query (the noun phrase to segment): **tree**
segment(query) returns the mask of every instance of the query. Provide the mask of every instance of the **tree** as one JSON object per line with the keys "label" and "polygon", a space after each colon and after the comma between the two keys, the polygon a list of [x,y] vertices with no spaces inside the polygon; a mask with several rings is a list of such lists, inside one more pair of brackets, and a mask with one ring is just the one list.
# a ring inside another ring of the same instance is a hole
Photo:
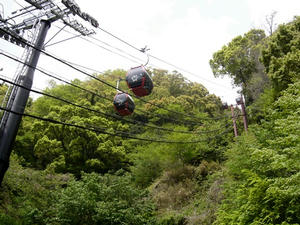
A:
{"label": "tree", "polygon": [[127,175],[120,176],[107,174],[103,176],[93,173],[89,174],[83,174],[81,181],[73,181],[69,182],[68,187],[60,192],[57,192],[56,198],[52,208],[54,216],[50,220],[50,224],[56,225],[57,224],[75,225],[86,224],[112,224],[135,225],[157,224],[155,221],[153,213],[153,204],[149,201],[147,192],[137,188],[131,184],[131,177]]}
{"label": "tree", "polygon": [[[246,104],[252,103],[257,96],[254,93],[252,89],[257,90],[257,88],[251,88],[254,86],[259,84],[263,81],[266,82],[267,78],[259,61],[261,47],[265,36],[265,34],[263,30],[252,29],[254,30],[251,30],[243,36],[238,36],[233,39],[229,44],[222,47],[222,49],[214,53],[212,58],[209,62],[215,77],[224,76],[228,76],[232,78],[234,86],[240,86],[244,95],[246,100]],[[261,77],[261,79],[257,79],[257,77]],[[262,92],[261,87],[259,92]]]}
{"label": "tree", "polygon": [[275,17],[277,13],[277,11],[273,11],[270,15],[267,15],[265,19],[266,19],[266,27],[269,34],[271,36],[276,28]]}
{"label": "tree", "polygon": [[268,48],[263,50],[262,55],[262,61],[265,67],[265,69],[272,82],[275,98],[279,97],[281,91],[286,89],[290,83],[294,82],[298,77],[299,79],[300,69],[299,65],[300,63],[300,17],[295,17],[294,21],[291,22],[285,25],[280,25],[277,30],[270,38],[268,42]]}
{"label": "tree", "polygon": [[300,209],[299,205],[300,193],[300,137],[299,132],[300,126],[299,122],[300,110],[300,82],[299,81],[290,85],[274,103],[272,107],[268,109],[268,116],[261,126],[250,127],[250,133],[246,136],[241,136],[233,146],[227,153],[228,160],[226,164],[229,173],[229,177],[225,186],[225,199],[222,204],[218,213],[217,224],[236,224],[240,225],[253,224],[298,224],[300,219]]}

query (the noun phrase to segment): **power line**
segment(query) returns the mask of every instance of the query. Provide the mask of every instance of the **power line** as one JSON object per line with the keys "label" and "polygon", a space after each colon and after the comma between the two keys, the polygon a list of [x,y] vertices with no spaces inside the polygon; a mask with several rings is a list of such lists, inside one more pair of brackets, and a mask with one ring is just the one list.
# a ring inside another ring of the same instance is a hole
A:
{"label": "power line", "polygon": [[80,34],[64,39],[51,44],[49,44],[46,46],[44,47],[47,47],[58,44],[64,42],[69,41],[69,40],[77,38],[82,36],[82,34]]}
{"label": "power line", "polygon": [[[94,72],[92,73],[103,74],[105,73],[102,71],[96,70],[96,69],[81,65],[77,63],[72,62],[67,60],[63,60],[66,62],[72,65],[88,70]],[[53,55],[56,55],[51,52],[50,53]],[[56,57],[60,58],[57,56],[56,56]]]}
{"label": "power line", "polygon": [[[111,102],[111,98],[107,98],[106,96],[101,95],[97,93],[86,89],[78,85],[72,83],[62,78],[57,75],[50,74],[50,72],[46,72],[45,69],[43,69],[36,67],[38,68],[34,68],[43,74],[47,76],[55,79],[62,82],[67,84],[85,91],[90,93],[91,94],[104,99]],[[160,114],[155,114],[155,116],[157,116],[163,119],[175,122],[179,122],[184,124],[188,124],[199,125],[199,123],[188,121],[177,120],[173,118],[167,117]],[[3,49],[1,54],[6,57],[19,63],[26,65],[30,67],[30,65],[28,65],[22,61],[20,60],[15,56],[14,57],[7,54],[10,54],[6,52],[6,54],[4,53]],[[147,111],[136,108],[135,110],[142,112],[144,114],[148,114],[154,115],[151,113],[147,112]]]}
{"label": "power line", "polygon": [[[200,78],[215,85],[217,85],[226,89],[227,91],[227,87],[223,85],[219,84],[208,79],[203,78],[198,76],[198,75],[183,68],[181,68],[171,63],[157,57],[150,54],[149,53],[149,57],[151,57],[166,64],[175,68],[179,70],[194,76],[195,77]],[[111,45],[106,42],[100,40],[94,37],[88,37],[90,38],[97,41],[102,43],[121,52],[122,52],[137,60],[141,60],[141,59],[136,57],[129,53],[119,48],[115,47]],[[104,49],[114,54],[118,55],[131,61],[136,63],[140,63],[120,54],[110,50],[89,40],[84,37],[82,37],[80,38],[88,42],[89,42],[94,45]],[[125,43],[131,47],[132,47],[140,52],[142,51],[125,41],[123,42],[124,41],[121,42]],[[113,35],[109,32],[106,32],[111,35]],[[123,39],[117,38],[118,40],[122,40]],[[100,28],[103,32],[104,30]],[[113,37],[116,37],[114,34]]]}
{"label": "power line", "polygon": [[171,63],[157,57],[150,54],[149,53],[149,57],[151,57],[166,64],[175,68],[179,70],[194,76],[194,77],[202,79],[210,83],[221,87],[226,89],[227,90],[229,89],[226,86],[222,85],[210,80],[203,77],[199,77],[198,75],[183,68],[177,66]]}
{"label": "power line", "polygon": [[199,134],[202,133],[206,133],[215,132],[222,129],[222,128],[216,130],[210,131],[195,132],[178,130],[174,130],[166,128],[154,126],[150,125],[140,121],[136,121],[124,119],[125,118],[116,115],[110,114],[105,113],[98,110],[92,109],[85,106],[79,105],[68,100],[52,95],[48,93],[44,93],[33,89],[30,89],[24,86],[8,80],[0,77],[0,81],[1,80],[10,84],[20,87],[29,91],[52,98],[70,105],[95,113],[108,117],[110,117],[119,120],[129,123],[142,126],[144,127],[148,127],[154,129],[161,130],[169,132],[180,133],[195,133]]}
{"label": "power line", "polygon": [[[135,63],[142,63],[138,61],[142,61],[143,60],[131,54],[126,51],[112,45],[106,42],[94,37],[95,36],[88,36],[88,38],[92,39],[105,45],[120,52],[125,54],[129,56],[129,57],[122,55],[105,47],[95,43],[93,41],[89,40],[85,37],[80,37],[81,39],[86,41],[109,52],[115,54],[119,56]],[[65,32],[74,35],[72,32],[65,30],[63,31]],[[155,67],[156,66],[152,64],[148,64],[150,65]],[[55,26],[60,29],[62,29],[58,26]],[[58,41],[57,43],[59,43]],[[53,45],[52,43],[51,45]],[[135,60],[139,60],[137,61]],[[130,57],[132,58],[129,58]]]}
{"label": "power line", "polygon": [[[43,53],[49,57],[50,57],[62,63],[75,70],[88,76],[114,89],[116,89],[114,85],[110,84],[109,83],[98,78],[86,72],[79,69],[65,61],[43,50],[41,50],[30,44],[25,42],[21,39],[18,37],[14,35],[11,35],[15,38],[19,40],[27,45],[32,48]],[[143,102],[170,112],[178,114],[198,120],[218,120],[221,118],[215,118],[217,119],[211,118],[198,118],[192,115],[187,114],[171,110],[143,99],[133,95],[133,97]],[[0,31],[1,29],[4,33],[8,33],[8,32],[0,27]],[[124,92],[126,92],[120,89],[118,89],[119,91]]]}
{"label": "power line", "polygon": [[[25,113],[20,113],[10,110],[6,108],[0,107],[0,109],[8,112],[22,116],[30,117],[31,118],[36,119],[47,122],[73,127],[85,130],[92,131],[97,133],[101,133],[106,134],[112,136],[116,136],[124,138],[133,139],[150,142],[155,142],[173,144],[190,144],[202,142],[207,141],[213,139],[212,137],[208,138],[199,140],[191,141],[176,141],[162,140],[146,138],[134,137],[135,136],[126,135],[119,133],[114,133],[108,132],[102,129],[90,127],[80,126],[82,125],[68,123],[46,118],[41,117]],[[223,132],[213,137],[215,138],[229,132],[230,129],[228,129]]]}
{"label": "power line", "polygon": [[94,45],[106,50],[107,51],[108,51],[114,54],[118,55],[131,61],[135,63],[139,63],[138,61],[131,59],[130,58],[120,54],[109,49],[93,42],[83,37],[81,37],[81,39],[93,44]]}
{"label": "power line", "polygon": [[[199,120],[218,120],[223,119],[228,117],[226,116],[210,118],[199,118],[189,114],[182,113],[177,111],[171,110],[161,106],[145,100],[133,95],[133,97],[143,102],[151,105],[169,112],[182,115],[186,117],[188,117]],[[52,55],[46,52],[42,51],[42,52],[51,57],[61,62],[75,70],[84,74],[106,85],[114,89],[116,89],[114,85],[109,84],[108,82],[104,81],[77,68],[69,64],[74,64],[69,62]],[[122,92],[126,92],[126,91],[119,89],[118,90]],[[77,66],[84,67],[77,64]],[[91,69],[86,67],[86,68],[91,70]],[[102,73],[103,75],[103,72],[99,72]],[[76,65],[75,63],[74,65]]]}
{"label": "power line", "polygon": [[[129,60],[133,62],[140,63],[136,61],[124,56],[110,50],[93,42],[89,40],[84,37],[82,37],[80,38],[92,44],[102,48],[112,53],[116,54]],[[128,55],[138,60],[142,60],[130,54],[123,50],[113,46],[94,37],[89,37],[91,38],[107,45],[121,52],[123,52]],[[207,118],[200,118],[206,120],[211,120],[218,119],[227,118],[226,115],[225,117],[221,117]],[[91,70],[101,74],[103,74],[103,72],[100,72],[90,68],[84,67],[78,64],[76,64],[77,66]],[[197,123],[189,121],[190,124],[199,124],[196,122]],[[73,32],[66,31],[65,32],[71,33]],[[75,65],[74,63],[68,62],[69,63]],[[144,113],[147,113],[145,110]],[[147,103],[149,103],[148,101]],[[179,113],[178,111],[177,113]]]}
{"label": "power line", "polygon": [[126,54],[131,57],[137,60],[140,60],[141,62],[141,59],[121,49],[117,47],[113,46],[108,43],[101,40],[97,38],[96,39],[93,35],[93,37],[88,37],[94,40],[104,44],[112,48],[114,48],[114,49]]}
{"label": "power line", "polygon": [[140,49],[132,45],[128,42],[118,37],[111,33],[100,27],[97,28],[104,32],[108,34],[118,40],[134,49],[138,51],[140,51]]}
{"label": "power line", "polygon": [[[215,85],[217,85],[227,89],[227,87],[223,85],[219,84],[208,79],[203,78],[198,76],[198,75],[187,70],[179,67],[164,60],[149,54],[149,57],[151,57],[155,59],[171,66],[179,70],[194,76],[195,77],[200,78]],[[127,57],[113,51],[95,43],[91,41],[84,37],[82,37],[80,38],[88,42],[89,42],[94,45],[104,49],[114,54],[118,55],[131,61],[136,63],[140,63]],[[141,60],[140,58],[136,57],[129,53],[119,48],[113,46],[109,44],[94,37],[88,37],[90,38],[97,41],[102,43],[123,53],[124,53],[137,60]],[[157,67],[156,65],[150,64],[151,65],[155,67]]]}
{"label": "power line", "polygon": [[[198,75],[183,68],[177,66],[171,63],[166,61],[166,60],[161,59],[153,55],[149,54],[149,57],[151,57],[166,64],[175,68],[181,71],[185,72],[198,78],[202,79],[215,85],[219,86],[227,90],[229,89],[225,86],[217,83],[205,78],[201,77]],[[109,32],[104,29],[100,27],[97,28],[104,32],[115,38],[125,44],[134,49],[138,51],[142,51],[141,50],[133,45],[126,41],[121,38],[118,37],[110,32]]]}
{"label": "power line", "polygon": [[[141,59],[121,49],[111,45],[108,43],[94,37],[88,37],[107,46],[116,50],[129,56],[129,57],[123,55],[109,49],[92,41],[87,38],[82,36],[81,39],[92,44],[109,52],[119,56],[128,60],[135,63],[142,63],[137,61],[142,61]],[[74,35],[72,32],[65,30],[63,31],[65,32]],[[46,46],[47,47],[51,46],[55,44],[62,43],[60,42],[56,42],[56,43]],[[62,29],[58,26],[55,26],[60,29]],[[132,58],[129,58],[130,57]]]}
{"label": "power line", "polygon": [[[110,50],[89,40],[84,37],[82,37],[80,38],[92,44],[102,48],[114,54],[116,54],[133,62],[138,63],[140,62],[138,62],[120,54]],[[94,37],[90,37],[90,38],[105,44],[110,47],[115,49],[128,55],[138,60],[142,60],[134,56],[119,48],[113,46]],[[216,117],[214,118],[202,118],[201,119],[208,120],[221,119],[225,117]],[[88,68],[91,70],[95,71],[95,70]],[[71,33],[71,32],[66,31],[66,32]],[[181,113],[179,112],[174,112],[177,113]],[[79,65],[77,64],[77,66],[81,66]],[[148,103],[150,102],[146,102],[144,103]],[[168,109],[162,108],[166,110]],[[189,117],[192,115],[188,115]],[[156,106],[157,108],[157,105],[153,105]],[[103,72],[98,72],[101,73]]]}
{"label": "power line", "polygon": [[[50,77],[65,83],[72,86],[89,93],[96,96],[104,99],[108,101],[111,101],[111,99],[106,97],[107,96],[99,95],[99,94],[92,91],[84,88],[78,85],[74,84],[47,72],[46,72],[39,68],[33,68],[44,74]],[[31,66],[25,63],[18,59],[8,55],[4,53],[0,53],[1,54],[8,58],[25,65],[31,67]],[[176,120],[168,117],[167,119],[170,120],[177,122],[185,123],[189,123],[194,125],[200,123],[195,123],[190,121],[186,121]],[[152,114],[148,112],[140,109],[138,109],[136,110],[143,112],[141,113]],[[210,131],[204,131],[199,133],[210,133],[216,131],[214,130]],[[159,114],[155,114],[158,116],[164,119],[166,119],[167,118]],[[190,132],[182,131],[182,133],[188,133]],[[173,131],[169,129],[168,129],[168,131]],[[138,122],[140,122],[139,120]]]}
{"label": "power line", "polygon": [[[107,113],[92,109],[85,106],[79,105],[68,100],[46,93],[41,92],[36,90],[27,88],[24,86],[20,85],[16,83],[0,77],[0,81],[1,80],[7,83],[23,88],[29,91],[52,98],[57,100],[68,104],[82,109],[108,117],[109,117],[123,121],[128,123],[137,124],[141,124],[148,127],[161,130],[171,131],[172,130],[159,127],[148,125],[139,121],[133,121],[125,119],[122,117],[116,115],[108,114]],[[172,131],[173,132],[178,132],[176,131]],[[180,133],[179,131],[178,133]]]}
{"label": "power line", "polygon": [[[181,67],[175,65],[167,61],[150,54],[149,53],[149,57],[151,57],[157,60],[175,68],[179,70],[194,76],[194,77],[202,79],[215,85],[219,86],[228,90],[228,89],[226,86],[222,85],[200,76]],[[116,39],[130,47],[140,52],[141,52],[141,49],[138,48],[121,38],[104,29],[100,27],[96,27],[100,30],[115,38]],[[93,39],[101,42],[109,46],[127,54],[136,59],[138,59],[137,57],[133,56],[118,48],[112,46],[107,43],[104,42],[97,39],[98,38],[93,38]],[[112,51],[102,46],[92,43],[104,49],[120,56],[126,58],[131,61],[135,62],[137,62],[129,58],[118,53]],[[88,40],[82,37],[83,40],[88,41],[90,40]],[[18,4],[24,8],[21,4],[18,3]]]}
{"label": "power line", "polygon": [[30,9],[26,9],[26,11],[16,15],[8,18],[3,20],[5,21],[3,22],[9,22],[7,21],[12,20],[18,17],[23,16],[24,16],[24,14],[30,13],[38,9],[34,8],[32,9],[28,10]]}
{"label": "power line", "polygon": [[[80,70],[77,68],[70,65],[64,61],[59,59],[59,58],[53,56],[45,51],[41,50],[38,49],[30,44],[26,43],[24,43],[28,46],[40,52],[42,52],[46,55],[51,57],[65,64],[74,69],[87,75],[90,75],[85,72]],[[51,97],[64,102],[72,105],[78,107],[83,107],[78,105],[73,103],[73,104],[67,100],[66,100],[40,92],[32,90],[31,88],[26,88],[26,87],[12,82],[11,84],[12,84],[16,86],[23,87],[23,89],[27,89],[28,91],[32,91],[38,93],[38,94],[42,94],[46,96]],[[111,86],[113,86],[108,83],[103,81],[101,82],[111,87]],[[104,114],[105,116],[105,113],[99,111],[98,110],[98,114],[99,112],[103,115]],[[115,36],[111,34],[109,34],[111,35],[118,39],[119,38]],[[127,43],[123,40],[124,43],[131,45],[127,42]],[[94,110],[90,109],[88,110],[92,111],[97,112]],[[87,110],[89,109],[85,107],[86,111]],[[9,83],[9,81],[7,80],[5,81]],[[150,102],[147,102],[143,100],[144,102],[148,103]],[[189,115],[187,116],[191,117],[193,116]],[[152,126],[151,128],[157,128]],[[125,120],[122,118],[123,121],[127,121]],[[95,78],[93,75],[92,77],[95,79]],[[163,108],[163,109],[165,108],[161,107],[159,108]],[[178,113],[180,112],[176,112],[174,113]],[[110,116],[112,115],[108,115],[106,116]],[[19,39],[19,37],[16,38]],[[195,117],[194,117],[192,118],[197,118]],[[23,8],[25,9],[24,6]],[[119,40],[121,40],[120,38]],[[134,47],[133,45],[132,47]],[[182,114],[181,112],[180,114]],[[127,122],[129,122],[128,120]],[[174,132],[173,130],[172,132]],[[28,11],[29,13],[29,10]],[[113,87],[114,89],[114,86]],[[145,124],[144,125],[145,127]]]}

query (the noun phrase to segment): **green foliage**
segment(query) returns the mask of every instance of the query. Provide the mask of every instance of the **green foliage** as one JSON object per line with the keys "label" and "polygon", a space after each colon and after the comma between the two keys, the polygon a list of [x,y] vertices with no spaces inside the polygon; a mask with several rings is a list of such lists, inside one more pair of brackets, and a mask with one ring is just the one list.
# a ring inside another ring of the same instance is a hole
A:
{"label": "green foliage", "polygon": [[248,107],[247,108],[248,119],[249,123],[260,123],[260,121],[266,117],[268,113],[268,109],[273,106],[272,105],[274,101],[274,89],[272,88],[266,88],[262,94],[260,96],[253,104]]}
{"label": "green foliage", "polygon": [[[128,169],[131,164],[129,153],[138,151],[132,143],[122,138],[61,125],[38,121],[28,118],[24,118],[13,149],[17,154],[25,159],[26,164],[36,168],[60,173],[71,172],[80,178],[80,171],[105,173],[109,171],[116,171],[122,168]],[[149,72],[153,78],[155,87],[152,94],[145,98],[150,102],[184,114],[187,112],[203,118],[222,114],[220,99],[211,94],[200,84],[189,82],[179,73],[175,71],[170,74],[166,71],[152,69]],[[147,128],[136,125],[126,124],[120,121],[102,114],[85,110],[48,97],[44,96],[34,101],[31,106],[27,108],[28,112],[35,115],[67,123],[90,127],[94,127],[113,134],[116,130],[126,133],[139,133],[143,137],[151,136],[155,139],[165,138],[176,141],[192,140],[194,135],[176,134],[167,134],[154,130],[147,132]],[[104,99],[83,91],[71,85],[59,85],[52,81],[45,92],[91,109],[109,114],[115,114],[112,103]],[[173,113],[136,100],[136,107],[142,108],[148,113],[134,113],[132,118],[139,121],[172,129],[191,131],[195,129],[206,130],[205,126],[199,129],[199,125],[187,124],[178,121],[188,119],[181,115]],[[192,161],[199,153],[199,149],[192,146],[175,146],[163,145],[164,150],[186,163]],[[86,88],[107,97],[113,98],[115,91],[101,83],[93,80],[82,81],[74,80],[72,84]],[[109,71],[97,76],[109,83],[114,84],[117,79],[124,77],[126,72],[122,70]],[[177,128],[169,118],[176,118]],[[163,117],[155,116],[159,112]],[[123,83],[121,89],[126,89]]]}
{"label": "green foliage", "polygon": [[187,221],[184,216],[180,215],[168,215],[166,216],[159,221],[159,225],[186,225],[187,223]]}
{"label": "green foliage", "polygon": [[[8,86],[7,85],[3,83],[4,84],[0,84],[0,102],[2,103],[4,99],[6,93],[8,89]],[[1,110],[0,114],[0,118],[1,118],[3,113]]]}
{"label": "green foliage", "polygon": [[[104,134],[98,134],[94,132],[56,124],[50,124],[46,122],[35,121],[33,124],[29,119],[30,124],[25,120],[17,138],[15,147],[15,151],[34,166],[41,169],[49,168],[56,172],[71,172],[79,176],[81,170],[88,172],[96,171],[99,172],[106,172],[109,170],[117,170],[126,166],[127,158],[126,159],[127,144],[122,145],[123,140],[117,137],[110,137]],[[105,126],[104,130],[111,131],[109,130],[117,126],[119,130],[128,131],[127,125],[123,125],[118,122],[113,122],[85,111],[71,106],[66,105],[59,107],[53,105],[47,117],[56,120],[83,126],[92,126],[101,127]],[[89,103],[83,102],[81,103],[89,105]]]}
{"label": "green foliage", "polygon": [[11,158],[10,166],[2,184],[0,197],[1,201],[0,212],[0,224],[21,224],[23,225],[44,224],[44,219],[49,215],[47,211],[50,207],[54,197],[53,192],[63,187],[71,178],[68,174],[60,175],[56,175],[30,169],[26,168],[26,169],[19,165],[17,157],[14,154]]}
{"label": "green foliage", "polygon": [[155,182],[152,188],[152,192],[153,198],[157,206],[159,211],[166,210],[177,210],[187,205],[189,201],[195,192],[197,186],[194,180],[194,168],[190,166],[183,166],[164,172],[164,173],[157,182]]}
{"label": "green foliage", "polygon": [[207,225],[212,224],[216,217],[215,213],[222,198],[221,185],[224,179],[222,174],[218,172],[221,168],[220,163],[203,161],[198,167],[188,165],[176,167],[165,171],[160,178],[155,181],[150,187],[153,198],[157,205],[159,220],[162,224],[183,224],[194,225],[203,224]]}
{"label": "green foliage", "polygon": [[0,224],[11,224],[15,225],[20,224],[24,225],[63,224],[126,224],[130,225],[151,224],[155,225],[154,210],[154,206],[149,199],[147,191],[136,188],[132,183],[130,176],[121,171],[114,175],[106,174],[104,177],[94,173],[88,174],[82,174],[81,180],[77,181],[68,175],[58,175],[45,172],[22,168],[13,156],[10,167],[4,180],[1,190]]}
{"label": "green foliage", "polygon": [[1,212],[0,217],[0,223],[3,225],[21,225],[22,223],[17,221],[13,218],[5,214],[2,214]]}
{"label": "green foliage", "polygon": [[251,104],[260,94],[268,83],[268,77],[264,74],[262,65],[259,61],[259,59],[264,42],[265,34],[263,30],[259,30],[253,29],[248,32],[242,36],[238,36],[234,38],[231,42],[226,45],[222,47],[222,49],[213,54],[213,59],[210,60],[210,65],[215,76],[217,77],[226,75],[232,78],[234,85],[242,87],[242,92],[245,96],[246,100],[246,104]]}
{"label": "green foliage", "polygon": [[215,224],[299,224],[300,218],[300,209],[299,205],[300,195],[299,191],[300,187],[299,177],[300,173],[300,138],[299,134],[300,126],[299,120],[300,112],[299,51],[299,16],[289,24],[281,25],[275,33],[267,40],[268,47],[263,50],[262,61],[274,88],[266,90],[254,104],[248,108],[254,120],[259,122],[261,126],[253,125],[248,135],[238,138],[226,155],[228,159],[226,165],[228,172],[224,193],[225,197],[218,212],[218,216]]}
{"label": "green foliage", "polygon": [[131,183],[131,179],[130,176],[119,176],[106,174],[104,177],[93,173],[91,174],[83,174],[81,181],[71,181],[68,185],[68,187],[56,195],[56,201],[52,207],[55,217],[51,218],[48,224],[70,224],[74,225],[79,224],[126,224],[131,225],[150,224],[154,224],[153,210],[153,206],[150,201],[147,200],[147,193],[134,187]]}
{"label": "green foliage", "polygon": [[[211,133],[202,133],[198,135],[197,132],[206,131],[208,126],[208,125],[199,127],[194,134],[178,133],[173,133],[163,136],[160,133],[160,137],[166,140],[181,142],[199,140],[198,143],[185,144],[177,143],[169,144],[171,143],[155,143],[140,145],[135,148],[136,153],[132,155],[133,161],[133,165],[131,169],[135,181],[138,186],[145,187],[149,186],[151,183],[161,175],[162,171],[181,167],[184,165],[199,165],[203,160],[214,161],[220,161],[224,160],[223,152],[228,144],[228,140],[232,135],[225,135],[211,139]],[[223,126],[223,124],[215,123],[215,124],[210,121],[210,130],[219,128]],[[188,130],[183,127],[172,127],[176,130]],[[143,134],[148,138],[151,137],[149,132]]]}
{"label": "green foliage", "polygon": [[300,39],[299,35],[300,31],[300,17],[295,17],[294,21],[284,25],[280,25],[277,30],[270,38],[268,42],[268,48],[263,50],[262,57],[262,61],[269,76],[271,78],[272,84],[275,90],[274,94],[276,98],[279,97],[281,91],[287,88],[289,84],[296,81],[299,77],[300,71],[299,67],[300,57]]}
{"label": "green foliage", "polygon": [[[94,132],[58,124],[35,120],[27,117],[23,118],[14,146],[13,152],[18,156],[20,162],[10,168],[18,175],[14,177],[10,174],[4,184],[3,198],[5,199],[0,215],[1,223],[24,224],[165,224],[187,224],[185,214],[179,214],[160,217],[161,221],[155,219],[155,204],[149,201],[150,197],[145,189],[158,180],[161,180],[160,196],[154,199],[156,204],[161,206],[159,202],[168,202],[178,210],[189,203],[196,191],[197,185],[205,180],[214,165],[211,161],[224,161],[223,154],[232,134],[213,137],[220,132],[211,133],[207,130],[218,129],[222,132],[227,121],[208,120],[212,117],[223,115],[221,100],[208,92],[203,85],[186,80],[183,75],[175,71],[171,73],[160,70],[150,69],[149,72],[153,78],[155,88],[150,96],[144,97],[147,101],[168,108],[170,111],[136,100],[136,108],[146,112],[137,111],[129,118],[149,124],[172,130],[183,131],[188,133],[174,133],[126,123],[102,114],[95,111],[103,112],[107,114],[115,114],[112,102],[69,85],[57,84],[52,80],[45,92],[79,105],[95,110],[90,111],[44,96],[39,98],[27,105],[26,112],[37,116],[72,124],[99,129],[110,133],[119,132],[147,139],[151,138],[161,140],[182,142],[200,140],[197,144],[151,143],[111,136],[100,132]],[[115,90],[95,80],[82,81],[74,80],[72,84],[81,86],[107,98],[113,99]],[[117,79],[125,76],[126,71],[116,70],[95,76],[113,85]],[[199,173],[192,169],[184,169],[199,165],[204,160],[210,161],[207,164],[203,163]],[[190,114],[203,119],[188,118],[183,114]],[[131,174],[117,173],[121,169],[131,172]],[[126,85],[122,82],[121,89],[126,90]],[[170,178],[171,184],[164,180],[166,177]],[[171,111],[182,112],[181,116]],[[69,173],[73,175],[56,175]],[[17,209],[11,206],[18,205]],[[26,169],[21,166],[33,168]]]}
{"label": "green foliage", "polygon": [[213,224],[216,219],[216,213],[223,198],[223,190],[222,185],[225,180],[221,165],[215,162],[205,162],[202,164],[208,168],[204,169],[209,173],[203,177],[199,180],[199,177],[197,177],[199,187],[198,185],[197,191],[192,200],[190,204],[185,211],[186,217],[189,225],[196,225],[200,224],[207,225]]}
{"label": "green foliage", "polygon": [[269,110],[269,115],[260,127],[256,126],[252,134],[240,138],[228,153],[228,161],[227,166],[229,170],[229,174],[232,178],[231,182],[227,183],[225,195],[226,197],[219,212],[216,224],[297,224],[300,220],[300,208],[298,203],[300,199],[300,178],[300,137],[299,133],[300,127],[299,119],[300,113],[300,91],[300,81],[290,84],[286,91],[282,92],[282,96],[273,104],[273,108]]}
{"label": "green foliage", "polygon": [[159,144],[153,143],[147,146],[143,145],[135,149],[139,152],[133,156],[134,160],[134,166],[132,166],[131,171],[135,182],[137,186],[143,187],[147,187],[149,185],[157,178],[161,175],[161,173],[165,167],[165,165],[168,160],[168,155],[164,154],[161,154],[162,152],[159,147]]}
{"label": "green foliage", "polygon": [[5,84],[1,84],[0,87],[0,102],[2,102],[6,93],[8,89],[8,86]]}
{"label": "green foliage", "polygon": [[[220,109],[222,104],[219,98],[214,95],[210,94],[204,86],[198,83],[187,81],[183,76],[183,75],[174,70],[172,74],[168,74],[167,71],[154,69],[152,72],[154,87],[153,92],[150,97],[150,102],[168,109],[171,110],[183,113],[189,112],[189,114],[195,115],[201,117],[206,117],[213,116],[220,113]],[[149,104],[146,104],[145,107],[149,113],[149,121],[154,122],[159,125],[161,125],[169,121],[161,118],[155,117],[154,114],[160,114],[167,118],[175,118],[178,120],[189,120],[189,118],[161,109]],[[185,125],[183,124],[177,124],[178,125]],[[192,119],[191,122],[195,122]]]}

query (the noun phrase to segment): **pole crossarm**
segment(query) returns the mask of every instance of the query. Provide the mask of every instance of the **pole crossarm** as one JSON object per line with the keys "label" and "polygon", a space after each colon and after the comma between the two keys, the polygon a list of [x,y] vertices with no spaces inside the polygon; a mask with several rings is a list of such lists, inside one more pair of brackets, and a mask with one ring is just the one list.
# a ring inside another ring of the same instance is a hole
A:
{"label": "pole crossarm", "polygon": [[[8,25],[11,30],[28,30],[32,29],[39,20],[46,20],[52,23],[58,20],[62,20],[64,24],[70,27],[84,36],[95,34],[95,32],[93,29],[89,29],[84,26],[74,19],[70,18],[71,15],[75,16],[76,15],[82,19],[90,23],[92,26],[97,28],[99,25],[98,21],[88,14],[81,11],[79,7],[74,1],[66,0],[62,0],[60,5],[55,3],[53,0],[24,0],[32,6],[30,7],[35,7],[39,11],[38,15],[33,13],[34,10],[27,10],[27,14],[30,15],[22,21],[16,24],[8,23],[9,17],[7,20],[3,19],[1,21],[0,27],[5,27],[1,24]],[[19,15],[26,15],[26,11]],[[23,7],[23,12],[27,7]],[[18,17],[18,15],[13,17]]]}

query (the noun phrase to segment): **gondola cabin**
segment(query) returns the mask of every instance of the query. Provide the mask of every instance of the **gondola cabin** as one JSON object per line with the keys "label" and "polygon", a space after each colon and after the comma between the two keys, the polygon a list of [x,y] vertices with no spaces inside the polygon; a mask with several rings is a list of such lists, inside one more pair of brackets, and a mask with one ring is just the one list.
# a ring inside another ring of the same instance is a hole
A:
{"label": "gondola cabin", "polygon": [[115,95],[113,103],[114,105],[115,110],[117,111],[119,115],[124,116],[132,114],[134,110],[135,106],[134,102],[130,95],[129,95],[126,93],[120,92]]}
{"label": "gondola cabin", "polygon": [[152,80],[150,76],[145,69],[144,66],[138,66],[140,67],[131,68],[128,72],[126,76],[126,81],[129,89],[133,90],[132,91],[136,96],[141,97],[151,94],[153,88],[153,84]]}

